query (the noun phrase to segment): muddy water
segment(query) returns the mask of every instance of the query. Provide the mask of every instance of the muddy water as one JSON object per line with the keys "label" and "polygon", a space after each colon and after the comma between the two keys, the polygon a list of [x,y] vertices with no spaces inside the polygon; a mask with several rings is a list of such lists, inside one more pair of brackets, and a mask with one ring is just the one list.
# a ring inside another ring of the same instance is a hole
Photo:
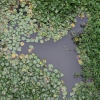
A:
{"label": "muddy water", "polygon": [[[79,78],[74,78],[73,76],[75,72],[79,72],[81,69],[80,70],[80,65],[78,63],[77,58],[76,60],[77,53],[73,51],[66,52],[67,50],[68,49],[73,50],[75,49],[75,45],[72,40],[72,36],[70,35],[70,31],[68,35],[64,37],[60,40],[55,43],[51,40],[42,44],[40,43],[26,43],[25,41],[25,46],[23,46],[22,51],[18,54],[25,53],[23,54],[28,54],[28,51],[29,45],[33,45],[34,47],[34,51],[32,51],[36,54],[42,59],[46,58],[47,60],[47,64],[51,64],[50,63],[54,65],[54,69],[55,68],[59,69],[61,73],[64,73],[64,77],[62,78],[64,81],[67,87],[68,92],[69,94],[72,90],[72,88],[75,84],[76,83],[81,81],[83,79]],[[74,31],[77,33],[80,29],[83,30],[80,28],[80,24],[84,23],[82,22],[87,22],[87,18],[86,17],[82,19],[81,19],[77,17],[77,19],[76,17],[77,21],[76,26],[71,30]]]}

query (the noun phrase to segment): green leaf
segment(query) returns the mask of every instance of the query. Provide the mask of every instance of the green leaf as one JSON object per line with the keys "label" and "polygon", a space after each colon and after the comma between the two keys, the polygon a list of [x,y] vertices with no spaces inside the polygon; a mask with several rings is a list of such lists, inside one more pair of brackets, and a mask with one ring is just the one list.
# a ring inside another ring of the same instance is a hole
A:
{"label": "green leaf", "polygon": [[33,19],[33,22],[36,22],[36,19]]}
{"label": "green leaf", "polygon": [[35,47],[33,45],[29,45],[29,48],[33,49]]}
{"label": "green leaf", "polygon": [[21,47],[20,46],[17,50],[17,51],[21,51]]}
{"label": "green leaf", "polygon": [[38,43],[38,39],[35,39],[35,42]]}
{"label": "green leaf", "polygon": [[48,65],[49,69],[49,70],[53,70],[53,65],[51,64]]}
{"label": "green leaf", "polygon": [[59,72],[58,69],[54,69],[54,72],[57,73]]}
{"label": "green leaf", "polygon": [[60,73],[61,77],[63,77],[65,75],[62,73]]}
{"label": "green leaf", "polygon": [[40,43],[44,43],[44,41],[42,40],[40,40]]}
{"label": "green leaf", "polygon": [[31,42],[31,40],[30,39],[26,39],[26,42]]}
{"label": "green leaf", "polygon": [[31,39],[31,42],[34,42],[34,39]]}
{"label": "green leaf", "polygon": [[26,40],[26,38],[24,37],[22,37],[22,40]]}

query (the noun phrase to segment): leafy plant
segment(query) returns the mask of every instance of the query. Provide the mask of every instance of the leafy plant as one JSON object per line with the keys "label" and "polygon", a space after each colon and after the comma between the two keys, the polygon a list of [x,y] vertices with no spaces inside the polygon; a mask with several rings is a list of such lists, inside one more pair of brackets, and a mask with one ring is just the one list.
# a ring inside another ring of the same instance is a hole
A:
{"label": "leafy plant", "polygon": [[9,9],[13,9],[13,7],[17,5],[19,0],[1,0],[0,5],[0,7],[4,8],[5,6],[11,8]]}
{"label": "leafy plant", "polygon": [[[99,95],[100,89],[100,72],[99,74],[100,66],[100,56],[99,58],[100,52],[100,44],[99,46],[100,40],[100,24],[99,20],[100,12],[99,14],[100,8],[100,3],[98,0],[85,2],[87,1],[83,0],[79,1],[75,0],[66,0],[68,1],[62,0],[48,0],[50,1],[42,0],[20,0],[20,5],[18,2],[19,0],[2,0],[0,3],[0,55],[2,55],[0,58],[0,94],[1,100],[4,99],[10,100],[14,99],[15,100],[19,99],[24,100],[37,100],[35,99],[42,100],[59,100],[60,93],[62,90],[63,98],[65,100],[67,100],[66,95],[67,95],[66,88],[61,80],[59,80],[63,75],[57,69],[53,69],[53,64],[49,64],[48,66],[44,65],[46,64],[46,60],[41,61],[37,56],[33,54],[31,55],[26,55],[22,54],[20,55],[16,54],[16,50],[21,52],[21,46],[25,46],[24,41],[29,42],[36,42],[44,43],[44,40],[48,41],[52,38],[55,42],[65,36],[72,27],[75,27],[75,22],[76,22],[75,18],[77,15],[82,18],[84,17],[84,12],[86,12],[86,15],[88,19],[88,22],[85,29],[84,28],[84,33],[76,37],[74,41],[77,45],[77,49],[80,56],[80,59],[78,59],[79,64],[81,64],[82,68],[82,72],[81,70],[80,74],[84,79],[86,81],[90,80],[91,83],[85,83],[81,82],[81,83],[75,85],[74,91],[71,95],[70,100],[100,100],[100,93]],[[28,52],[31,53],[31,52],[34,48],[34,47],[30,45],[29,48]],[[30,35],[34,33],[37,36],[32,39],[31,37],[30,39]]]}
{"label": "leafy plant", "polygon": [[[100,50],[100,44],[99,46],[100,40],[100,33],[99,29],[100,25],[100,22],[98,22],[99,18],[99,14],[97,13],[96,14],[95,10],[91,9],[93,10],[89,13],[92,15],[89,19],[89,21],[85,29],[84,30],[83,34],[77,36],[75,39],[78,38],[78,41],[75,41],[76,45],[77,44],[79,54],[84,64],[82,66],[82,72],[81,70],[80,75],[86,80],[84,81],[89,80],[92,82],[94,82],[95,85],[100,92],[100,77],[99,79],[100,73],[99,74],[100,66],[100,57],[96,55],[100,55],[99,48]],[[95,9],[97,9],[97,11],[98,13],[98,10],[100,10],[99,6],[95,6]],[[94,11],[95,13],[95,15],[93,15],[93,13]],[[98,4],[96,1],[96,5]]]}
{"label": "leafy plant", "polygon": [[60,93],[64,94],[63,95],[63,99],[64,97],[65,99],[67,94],[66,87],[60,79],[61,76],[62,78],[62,75],[59,70],[55,69],[53,69],[53,65],[51,65],[51,64],[46,67],[44,62],[38,58],[35,54],[27,55],[22,54],[19,56],[15,54],[12,55],[16,59],[12,59],[11,55],[7,54],[9,55],[5,56],[3,56],[0,61],[0,95],[0,99],[13,100],[19,100],[17,99],[26,100],[59,100]]}
{"label": "leafy plant", "polygon": [[79,82],[81,83],[76,83],[73,89],[73,93],[72,91],[70,94],[71,97],[68,99],[65,100],[100,100],[100,96],[98,95],[100,95],[97,89],[94,85],[93,83],[88,83],[90,82],[85,83],[83,82]]}
{"label": "leafy plant", "polygon": [[79,39],[80,40],[75,43],[79,42],[78,43],[78,47],[80,52],[79,53],[80,56],[83,61],[84,65],[83,63],[82,68],[83,69],[81,73],[80,74],[86,79],[91,79],[93,81],[97,88],[98,89],[100,90],[100,86],[99,82],[100,84],[100,78],[99,80],[100,72],[99,74],[100,66],[99,68],[100,64],[99,60],[100,62],[100,57],[96,55],[100,55],[99,48],[100,50],[100,44],[99,46],[100,38],[99,40],[100,36],[100,32],[98,28],[100,25],[100,24],[97,20],[97,18],[92,18],[91,20],[86,27],[84,31],[84,32],[80,38],[80,36],[78,37]]}

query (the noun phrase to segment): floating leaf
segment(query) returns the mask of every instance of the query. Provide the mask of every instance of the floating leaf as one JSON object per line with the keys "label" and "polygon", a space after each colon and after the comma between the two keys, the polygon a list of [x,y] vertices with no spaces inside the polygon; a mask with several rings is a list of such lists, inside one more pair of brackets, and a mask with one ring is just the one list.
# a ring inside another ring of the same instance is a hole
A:
{"label": "floating leaf", "polygon": [[29,48],[32,49],[35,47],[33,45],[29,45]]}
{"label": "floating leaf", "polygon": [[59,72],[58,69],[54,69],[54,72],[57,73]]}
{"label": "floating leaf", "polygon": [[21,51],[21,47],[20,46],[17,50],[17,51]]}
{"label": "floating leaf", "polygon": [[67,87],[66,89],[66,86],[62,86],[61,88],[63,92],[66,91]]}
{"label": "floating leaf", "polygon": [[15,58],[16,56],[16,54],[12,54],[12,58]]}
{"label": "floating leaf", "polygon": [[30,39],[26,39],[26,42],[31,42],[31,40]]}
{"label": "floating leaf", "polygon": [[29,48],[31,49],[28,49],[28,52],[31,53],[33,49]]}
{"label": "floating leaf", "polygon": [[65,75],[62,73],[60,73],[61,77],[63,77]]}
{"label": "floating leaf", "polygon": [[33,19],[33,22],[36,22],[36,19]]}
{"label": "floating leaf", "polygon": [[26,56],[23,54],[22,54],[18,57],[21,59],[22,59]]}
{"label": "floating leaf", "polygon": [[72,25],[70,26],[75,27],[75,24],[73,23],[70,24]]}
{"label": "floating leaf", "polygon": [[44,59],[43,62],[46,63],[46,59]]}
{"label": "floating leaf", "polygon": [[12,50],[12,46],[9,46],[9,50]]}
{"label": "floating leaf", "polygon": [[41,60],[39,64],[42,65],[42,61]]}
{"label": "floating leaf", "polygon": [[83,61],[80,59],[79,58],[78,63],[81,65],[83,65]]}
{"label": "floating leaf", "polygon": [[38,43],[38,39],[35,39],[35,42]]}
{"label": "floating leaf", "polygon": [[20,45],[23,46],[24,46],[24,42],[21,42]]}
{"label": "floating leaf", "polygon": [[34,39],[31,39],[31,42],[34,42]]}
{"label": "floating leaf", "polygon": [[79,40],[76,36],[75,41],[76,42],[80,41]]}
{"label": "floating leaf", "polygon": [[52,96],[57,97],[57,95],[55,94]]}
{"label": "floating leaf", "polygon": [[82,13],[78,15],[81,19],[85,17],[84,14],[85,13]]}
{"label": "floating leaf", "polygon": [[22,36],[22,40],[25,40],[27,38],[23,37]]}
{"label": "floating leaf", "polygon": [[53,70],[53,65],[51,64],[48,65],[49,69],[49,70]]}
{"label": "floating leaf", "polygon": [[44,41],[42,40],[40,40],[40,43],[44,43]]}

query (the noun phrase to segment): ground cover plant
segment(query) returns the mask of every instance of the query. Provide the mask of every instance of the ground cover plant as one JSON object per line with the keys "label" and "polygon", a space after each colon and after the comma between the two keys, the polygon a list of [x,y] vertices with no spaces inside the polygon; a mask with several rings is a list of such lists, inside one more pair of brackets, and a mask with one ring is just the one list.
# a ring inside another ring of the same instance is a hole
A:
{"label": "ground cover plant", "polygon": [[[60,80],[60,77],[64,76],[63,75],[59,70],[55,69],[54,69],[52,64],[49,64],[48,67],[43,59],[43,61],[38,58],[35,54],[27,55],[21,54],[20,56],[16,55],[15,59],[12,59],[12,55],[6,53],[7,55],[8,56],[3,55],[0,59],[0,92],[0,100],[42,100],[40,99],[47,100],[58,100],[61,92],[63,94],[63,98],[65,98],[67,94],[66,87],[63,82],[64,81]],[[14,54],[13,56],[15,56]]]}
{"label": "ground cover plant", "polygon": [[73,92],[71,93],[70,94],[71,97],[66,100],[100,100],[100,97],[97,89],[92,82],[86,82],[88,83],[81,82],[80,83],[76,83],[74,87],[73,88]]}
{"label": "ground cover plant", "polygon": [[[99,23],[97,19],[94,19],[94,21],[92,21],[88,24],[93,24],[90,26],[88,25],[85,30],[84,35],[83,33],[81,38],[79,35],[78,39],[79,37],[79,41],[76,42],[76,43],[78,42],[78,46],[79,50],[80,58],[82,58],[84,64],[82,66],[83,70],[81,74],[85,79],[89,79],[90,77],[91,81],[93,81],[99,90],[100,90],[100,80],[99,76],[100,76],[99,70],[100,72],[100,66],[99,68],[100,64],[99,60],[100,62],[100,57],[96,55],[100,55],[100,49],[99,51],[100,47],[100,46],[99,42],[100,44],[100,38],[99,40],[100,36],[100,33],[98,28],[100,25],[100,21]],[[94,30],[95,28],[95,32]]]}
{"label": "ground cover plant", "polygon": [[[64,100],[68,100],[67,96],[66,86],[64,86],[64,82],[59,79],[63,76],[58,69],[54,69],[52,64],[46,66],[46,60],[41,60],[38,56],[34,54],[26,55],[23,54],[19,55],[16,54],[16,51],[21,51],[21,47],[25,45],[23,41],[30,42],[38,42],[43,43],[51,39],[55,42],[65,36],[72,27],[75,27],[75,22],[76,22],[75,18],[77,15],[82,18],[84,17],[84,13],[85,11],[88,18],[88,22],[85,29],[83,33],[79,35],[74,37],[74,41],[77,45],[78,59],[79,65],[80,63],[82,67],[82,71],[78,74],[83,77],[85,82],[80,83],[76,84],[74,89],[69,100],[100,100],[100,72],[99,74],[100,68],[100,28],[100,12],[99,14],[100,8],[100,1],[96,0],[85,2],[87,1],[81,0],[76,1],[74,0],[70,1],[60,0],[52,0],[48,1],[44,0],[2,0],[0,3],[0,12],[1,10],[0,17],[0,96],[1,100],[28,100],[59,100],[60,93],[62,92]],[[28,51],[30,54],[34,48],[34,47],[30,45]],[[31,38],[30,35],[34,33],[36,34],[36,38]],[[90,82],[86,83],[90,80]]]}
{"label": "ground cover plant", "polygon": [[[83,33],[79,35],[75,36],[74,41],[77,45],[77,51],[79,55],[78,60],[79,58],[79,63],[80,63],[82,67],[82,71],[79,73],[77,74],[80,75],[84,78],[85,81],[89,81],[95,85],[91,88],[91,89],[95,86],[98,92],[99,93],[95,93],[98,94],[97,99],[96,97],[94,98],[89,98],[86,100],[93,100],[91,99],[96,100],[94,99],[99,100],[100,100],[100,64],[99,60],[100,62],[100,56],[99,58],[100,52],[100,28],[99,30],[100,24],[100,16],[99,18],[100,14],[98,12],[100,9],[100,7],[98,6],[100,3],[100,2],[91,2],[91,4],[93,8],[91,9],[89,9],[89,20]],[[82,100],[84,100],[83,98]]]}
{"label": "ground cover plant", "polygon": [[[78,52],[80,55],[81,60],[82,58],[83,63],[82,68],[83,70],[81,74],[85,79],[89,79],[90,77],[91,81],[93,81],[96,86],[97,86],[98,90],[100,90],[100,77],[99,79],[100,73],[99,74],[100,68],[100,64],[99,60],[100,62],[100,57],[96,55],[100,55],[100,43],[99,45],[100,41],[100,32],[99,28],[100,26],[99,15],[98,11],[100,10],[99,6],[96,6],[95,4],[95,9],[97,9],[97,12],[94,11],[96,10],[90,11],[94,13],[90,13],[91,15],[89,19],[89,22],[87,24],[86,28],[85,28],[83,33],[80,35],[76,36],[75,41],[78,47]],[[96,15],[93,14],[95,13]]]}

